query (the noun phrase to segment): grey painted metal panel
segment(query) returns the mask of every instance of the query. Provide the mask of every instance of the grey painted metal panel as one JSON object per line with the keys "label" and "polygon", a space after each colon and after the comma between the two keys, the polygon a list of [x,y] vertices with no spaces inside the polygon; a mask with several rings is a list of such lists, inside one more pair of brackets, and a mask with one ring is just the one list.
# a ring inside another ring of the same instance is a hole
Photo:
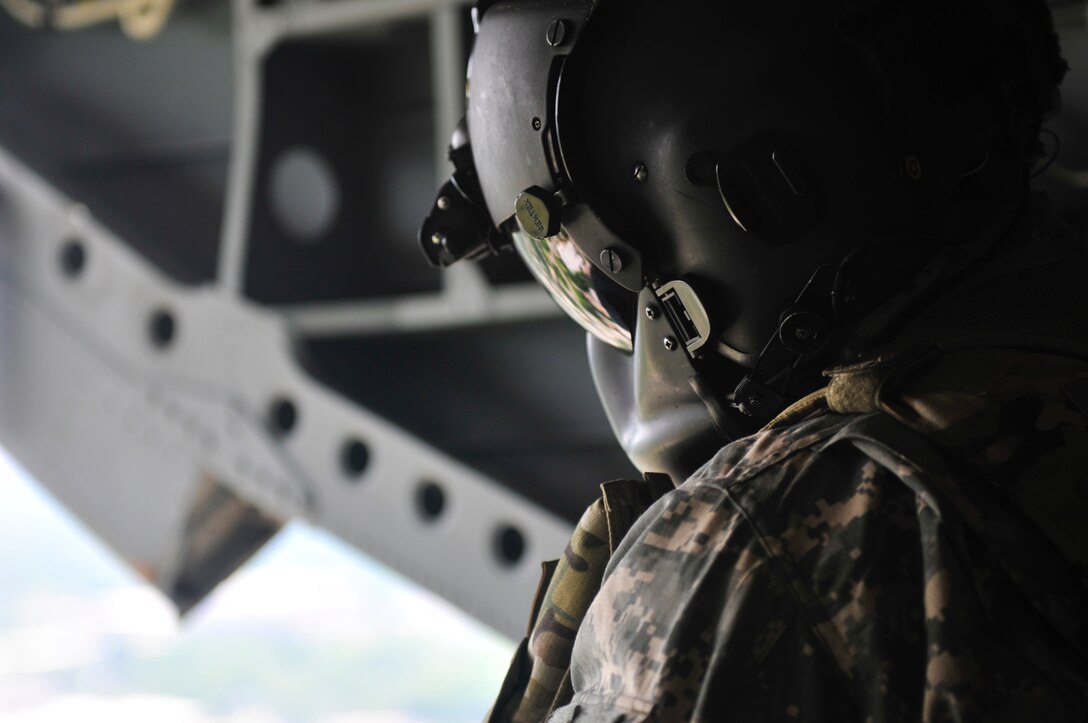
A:
{"label": "grey painted metal panel", "polygon": [[[215,478],[278,519],[302,517],[329,530],[510,635],[520,633],[540,559],[561,554],[570,526],[315,383],[295,363],[288,325],[282,318],[214,288],[190,289],[170,282],[94,221],[4,152],[0,156],[0,441],[123,557],[167,592],[178,574],[186,513],[202,479]],[[281,438],[268,431],[266,408],[279,395],[291,396],[299,412],[292,434]],[[416,496],[420,483],[437,481],[447,490],[447,511],[433,524],[419,514]],[[352,438],[366,441],[371,462],[360,480],[349,479],[341,465],[342,444]],[[508,566],[494,552],[495,536],[506,525],[521,530],[527,546],[518,563]],[[165,349],[149,341],[148,320],[159,309],[169,309],[176,320],[176,339]],[[72,279],[58,263],[71,238],[85,245],[84,271]]]}

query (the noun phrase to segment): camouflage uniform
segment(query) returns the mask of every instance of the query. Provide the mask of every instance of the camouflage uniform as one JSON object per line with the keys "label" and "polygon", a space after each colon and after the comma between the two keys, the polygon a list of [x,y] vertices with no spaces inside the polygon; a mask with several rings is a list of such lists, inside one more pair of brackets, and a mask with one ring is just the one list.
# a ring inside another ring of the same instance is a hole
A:
{"label": "camouflage uniform", "polygon": [[[829,387],[801,401],[763,431],[726,447],[681,487],[659,499],[632,527],[615,550],[592,605],[568,619],[567,648],[552,656],[550,676],[536,693],[508,689],[496,708],[495,720],[609,721],[1088,721],[1088,275],[1083,244],[1045,219],[1035,224],[1035,243],[1010,254],[921,317],[893,348],[850,367],[831,370]],[[545,641],[538,623],[532,641]],[[571,629],[579,629],[571,651]]]}

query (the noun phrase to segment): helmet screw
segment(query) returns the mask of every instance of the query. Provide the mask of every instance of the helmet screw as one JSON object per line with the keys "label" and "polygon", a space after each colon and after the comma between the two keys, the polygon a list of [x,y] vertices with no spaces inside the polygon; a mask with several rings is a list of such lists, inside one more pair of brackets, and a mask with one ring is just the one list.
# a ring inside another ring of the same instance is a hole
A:
{"label": "helmet screw", "polygon": [[664,345],[666,350],[670,351],[674,351],[677,347],[677,340],[671,336],[664,338]]}
{"label": "helmet screw", "polygon": [[567,31],[567,25],[565,21],[561,19],[557,19],[552,21],[547,30],[546,37],[547,42],[550,46],[555,47],[562,45],[566,37]]}
{"label": "helmet screw", "polygon": [[633,177],[636,183],[643,184],[647,182],[649,174],[646,164],[640,163],[635,166],[633,173]]}
{"label": "helmet screw", "polygon": [[648,306],[645,310],[645,314],[647,318],[651,320],[655,320],[658,316],[658,309],[653,306]]}
{"label": "helmet screw", "polygon": [[612,273],[617,273],[623,270],[623,260],[618,250],[610,247],[604,250],[601,254],[601,260],[603,268]]}
{"label": "helmet screw", "polygon": [[756,396],[752,396],[747,399],[747,406],[753,410],[758,410],[762,408],[764,403],[762,399]]}
{"label": "helmet screw", "polygon": [[917,156],[911,155],[905,160],[905,171],[908,178],[913,181],[917,182],[922,180],[923,176],[923,168],[921,160]]}
{"label": "helmet screw", "polygon": [[542,120],[538,117],[534,117],[532,120],[531,125],[534,131],[540,131],[542,127]]}
{"label": "helmet screw", "polygon": [[448,198],[444,196],[440,196],[437,201],[437,208],[444,211],[449,209],[451,204]]}
{"label": "helmet screw", "polygon": [[445,242],[445,238],[442,234],[436,233],[432,235],[431,240],[432,244],[436,246],[441,246]]}
{"label": "helmet screw", "polygon": [[806,355],[819,351],[828,339],[829,331],[826,321],[816,314],[806,311],[797,311],[787,314],[780,324],[779,337],[786,349],[795,354]]}

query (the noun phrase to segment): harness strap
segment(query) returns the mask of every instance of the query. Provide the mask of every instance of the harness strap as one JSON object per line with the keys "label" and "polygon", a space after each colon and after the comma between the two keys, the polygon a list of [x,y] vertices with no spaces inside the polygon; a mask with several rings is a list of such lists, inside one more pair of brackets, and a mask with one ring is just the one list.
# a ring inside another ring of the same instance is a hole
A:
{"label": "harness strap", "polygon": [[497,700],[487,718],[488,723],[527,723],[546,720],[551,712],[567,704],[572,696],[569,670],[575,637],[589,607],[599,591],[608,562],[636,520],[659,499],[675,487],[666,475],[648,474],[644,480],[617,480],[601,485],[602,496],[583,514],[561,559],[543,564],[542,576],[533,605],[528,633],[517,649]]}

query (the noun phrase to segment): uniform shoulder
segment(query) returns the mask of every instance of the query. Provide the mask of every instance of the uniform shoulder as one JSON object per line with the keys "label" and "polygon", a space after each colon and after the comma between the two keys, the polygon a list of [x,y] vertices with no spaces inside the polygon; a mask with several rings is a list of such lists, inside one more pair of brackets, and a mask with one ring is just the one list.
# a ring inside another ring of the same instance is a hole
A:
{"label": "uniform shoulder", "polygon": [[797,462],[792,460],[818,451],[852,422],[857,415],[820,413],[797,423],[772,425],[756,433],[728,444],[690,477],[684,486],[691,487],[707,484],[723,487],[730,484],[740,483],[773,470],[773,474],[782,474],[793,468]]}

